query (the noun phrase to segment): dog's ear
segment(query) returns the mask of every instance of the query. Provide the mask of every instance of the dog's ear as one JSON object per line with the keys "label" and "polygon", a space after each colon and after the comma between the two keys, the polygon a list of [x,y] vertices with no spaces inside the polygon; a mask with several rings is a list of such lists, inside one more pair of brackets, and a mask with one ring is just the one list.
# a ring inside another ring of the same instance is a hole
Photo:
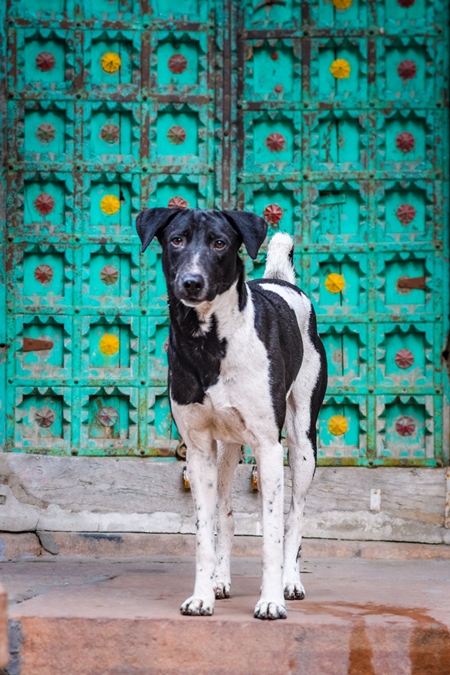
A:
{"label": "dog's ear", "polygon": [[222,212],[227,220],[242,237],[245,246],[251,258],[255,259],[259,249],[264,240],[267,233],[268,226],[263,218],[253,213],[240,211],[226,210]]}
{"label": "dog's ear", "polygon": [[180,212],[180,209],[168,208],[149,208],[139,213],[136,219],[136,229],[142,243],[142,252],[144,252],[155,236],[162,229],[169,224],[172,219]]}

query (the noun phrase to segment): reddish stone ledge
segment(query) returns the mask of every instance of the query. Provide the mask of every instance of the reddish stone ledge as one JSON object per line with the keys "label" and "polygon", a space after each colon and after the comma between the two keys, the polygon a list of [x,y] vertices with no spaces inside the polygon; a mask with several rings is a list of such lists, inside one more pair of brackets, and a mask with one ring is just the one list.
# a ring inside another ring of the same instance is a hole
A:
{"label": "reddish stone ledge", "polygon": [[26,617],[21,621],[24,638],[21,657],[21,675],[48,675],[52,673],[67,673],[71,675],[198,675],[272,675],[276,673],[291,673],[309,675],[403,675],[448,675],[450,671],[450,641],[448,629],[426,616],[414,618],[400,613],[383,624],[357,614],[344,618],[345,610],[329,614],[323,609],[314,617],[310,617],[301,625],[289,622],[225,621],[189,617],[177,620],[116,620],[112,619],[94,620]]}
{"label": "reddish stone ledge", "polygon": [[0,583],[0,668],[5,668],[8,663],[9,654],[8,633],[7,599],[6,593],[2,585]]}
{"label": "reddish stone ledge", "polygon": [[261,567],[259,559],[254,557],[235,557],[232,562],[232,598],[217,602],[213,617],[184,617],[179,614],[180,603],[193,591],[194,559],[188,556],[92,557],[46,556],[2,565],[2,577],[11,602],[10,615],[15,632],[11,639],[13,660],[20,675],[176,675],[256,675],[293,673],[301,675],[450,675],[450,600],[448,560],[371,560],[360,557],[344,558],[303,558],[302,575],[307,595],[306,600],[287,603],[288,617],[286,621],[262,622],[253,618],[253,609],[259,594]]}

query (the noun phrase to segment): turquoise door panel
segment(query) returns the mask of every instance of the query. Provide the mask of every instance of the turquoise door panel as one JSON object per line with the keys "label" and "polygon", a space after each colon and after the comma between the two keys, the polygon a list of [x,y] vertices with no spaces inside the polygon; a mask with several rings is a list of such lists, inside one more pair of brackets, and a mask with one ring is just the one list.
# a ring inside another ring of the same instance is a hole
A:
{"label": "turquoise door panel", "polygon": [[64,41],[59,40],[30,39],[26,41],[24,52],[25,78],[26,82],[49,84],[63,83],[66,79],[65,68],[66,47]]}
{"label": "turquoise door panel", "polygon": [[198,117],[194,114],[181,114],[175,112],[162,113],[158,115],[156,128],[157,146],[157,155],[184,157],[193,156],[198,156],[198,138],[199,124]]}
{"label": "turquoise door panel", "polygon": [[[267,219],[270,237],[277,231],[290,232],[295,244],[294,262],[300,287],[313,299],[329,363],[329,385],[318,428],[320,464],[375,466],[439,466],[449,460],[444,418],[448,411],[449,391],[442,356],[448,330],[449,298],[448,249],[448,9],[437,0],[380,0],[317,0],[274,2],[223,0],[9,0],[5,27],[5,212],[5,321],[0,321],[0,368],[6,387],[0,436],[7,451],[75,455],[136,455],[176,460],[180,439],[171,417],[167,391],[168,314],[160,248],[155,241],[143,256],[135,229],[136,216],[145,206],[249,209]],[[244,259],[249,278],[259,278],[264,270],[267,240],[255,260]]]}
{"label": "turquoise door panel", "polygon": [[174,91],[186,88],[192,88],[193,85],[197,85],[199,80],[200,58],[200,52],[198,43],[161,42],[157,50],[157,86],[170,87]]}

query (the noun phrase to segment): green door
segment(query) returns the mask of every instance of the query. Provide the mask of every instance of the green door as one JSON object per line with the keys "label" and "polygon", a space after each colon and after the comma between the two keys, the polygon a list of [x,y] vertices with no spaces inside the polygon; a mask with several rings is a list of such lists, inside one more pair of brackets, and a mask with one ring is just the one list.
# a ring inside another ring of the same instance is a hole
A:
{"label": "green door", "polygon": [[[448,19],[440,0],[285,0],[205,2],[201,0],[9,0],[2,51],[5,69],[4,125],[7,129],[4,182],[6,333],[2,338],[4,440],[7,451],[54,454],[151,456],[174,459],[180,442],[170,416],[166,383],[167,310],[158,244],[141,256],[133,219],[145,206],[170,206],[246,208],[265,216],[272,233],[279,228],[294,235],[299,282],[315,303],[330,368],[329,388],[319,424],[319,462],[324,464],[440,466],[449,458],[444,426],[448,387],[441,355],[446,339],[448,308]],[[261,276],[264,264],[264,247],[256,261],[246,260],[249,277]]]}

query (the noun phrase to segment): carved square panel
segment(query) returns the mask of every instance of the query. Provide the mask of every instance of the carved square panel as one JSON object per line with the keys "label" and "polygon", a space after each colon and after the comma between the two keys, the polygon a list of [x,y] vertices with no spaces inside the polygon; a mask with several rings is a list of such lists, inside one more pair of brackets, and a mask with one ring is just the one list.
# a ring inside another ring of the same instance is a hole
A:
{"label": "carved square panel", "polygon": [[405,395],[403,396],[393,396],[377,397],[378,430],[377,439],[377,456],[381,459],[425,459],[433,456],[433,396],[413,396]]}
{"label": "carved square panel", "polygon": [[158,155],[182,156],[189,155],[198,156],[198,134],[199,128],[197,116],[193,113],[183,114],[163,113],[158,116],[157,123],[157,149]]}
{"label": "carved square panel", "polygon": [[355,182],[348,183],[318,183],[313,189],[314,199],[311,214],[311,238],[314,243],[325,244],[331,243],[340,244],[354,242],[367,241],[368,235],[368,189],[366,184],[359,184]]}
{"label": "carved square panel", "polygon": [[155,94],[180,94],[188,93],[192,95],[206,92],[207,88],[208,60],[208,36],[203,33],[179,33],[171,30],[169,37],[166,32],[160,33],[155,31],[152,35],[151,76],[151,86]]}
{"label": "carved square panel", "polygon": [[318,116],[316,124],[311,131],[312,158],[311,169],[321,171],[340,171],[344,172],[367,169],[368,164],[367,149],[368,140],[367,127],[368,121],[365,115],[357,111],[338,111],[324,113]]}
{"label": "carved square panel", "polygon": [[128,245],[120,245],[94,245],[82,247],[84,259],[83,266],[82,299],[83,304],[98,308],[102,306],[122,308],[132,307],[139,304],[138,282],[139,276],[139,252]]}
{"label": "carved square panel", "polygon": [[319,416],[318,431],[318,461],[330,458],[338,459],[353,458],[366,458],[366,402],[363,397],[343,396],[331,396],[326,399]]}
{"label": "carved square panel", "polygon": [[84,32],[84,77],[85,87],[89,92],[89,99],[99,99],[104,100],[107,94],[108,101],[121,103],[125,100],[134,101],[139,92],[141,81],[140,63],[141,41],[141,31],[114,30],[101,29]]}
{"label": "carved square panel", "polygon": [[389,324],[377,324],[377,381],[382,388],[392,386],[411,387],[430,386],[433,382],[433,329],[432,324],[416,323],[402,323],[397,325]]}
{"label": "carved square panel", "polygon": [[379,290],[377,294],[377,311],[393,313],[397,315],[420,312],[431,311],[436,295],[432,290],[435,286],[433,278],[433,260],[431,256],[426,257],[422,254],[386,254],[378,259]]}
{"label": "carved square panel", "polygon": [[276,42],[272,40],[256,40],[245,43],[245,62],[246,66],[245,79],[245,96],[248,100],[267,101],[278,101],[301,100],[301,80],[300,47],[299,41],[293,40],[280,40]]}
{"label": "carved square panel", "polygon": [[[7,66],[8,70],[8,87],[11,91],[15,90],[27,94],[32,94],[35,99],[59,101],[62,93],[67,95],[72,91],[73,81],[80,74],[81,66],[80,44],[75,41],[73,30],[54,27],[45,28],[30,17],[24,23],[29,23],[30,27],[24,28],[22,26],[13,28],[8,32],[9,46]],[[22,9],[16,20],[20,18],[23,26],[24,15]],[[57,26],[57,21],[52,20],[53,26]]]}
{"label": "carved square panel", "polygon": [[132,387],[103,386],[97,387],[82,388],[81,393],[82,398],[81,421],[81,443],[80,454],[88,454],[93,451],[101,450],[103,454],[125,455],[134,454],[137,448],[137,431],[138,417],[137,413],[138,399],[138,390]]}
{"label": "carved square panel", "polygon": [[140,113],[136,105],[124,104],[110,104],[106,106],[97,103],[86,107],[85,139],[85,154],[87,159],[91,159],[114,163],[125,161],[129,163],[132,157],[137,163],[139,161],[140,121]]}
{"label": "carved square panel", "polygon": [[210,132],[211,118],[208,112],[208,107],[195,104],[184,104],[176,107],[171,104],[163,104],[159,103],[155,105],[152,118],[150,135],[151,141],[150,157],[156,172],[161,173],[163,168],[177,166],[176,172],[172,167],[171,172],[188,174],[193,171],[197,172],[206,170],[201,166],[209,162],[210,145]]}
{"label": "carved square panel", "polygon": [[377,80],[380,98],[396,100],[420,101],[432,98],[434,90],[437,54],[433,44],[426,40],[419,43],[416,39],[406,40],[398,38],[392,38],[379,43],[378,47],[380,51],[378,58],[379,68],[384,66],[385,72]]}
{"label": "carved square panel", "polygon": [[70,442],[71,398],[71,391],[62,387],[37,387],[17,387],[16,392],[15,419],[15,447],[30,451],[34,449],[38,450],[49,448],[48,453],[53,454],[61,454],[62,450],[68,451]]}
{"label": "carved square panel", "polygon": [[266,248],[267,242],[274,233],[278,231],[287,232],[293,237],[296,244],[300,244],[302,240],[302,191],[300,186],[296,183],[275,180],[268,183],[248,183],[242,186],[243,208],[252,211],[265,219],[269,226],[267,238],[263,245],[262,250]]}
{"label": "carved square panel", "polygon": [[385,117],[378,117],[377,126],[378,130],[377,137],[378,153],[377,151],[378,168],[393,171],[421,171],[431,169],[435,162],[435,158],[440,150],[434,142],[434,118],[426,111],[417,111],[413,112],[409,111],[396,111]]}
{"label": "carved square panel", "polygon": [[317,303],[317,310],[318,315],[325,314],[345,315],[357,312],[363,313],[367,311],[367,300],[365,271],[368,263],[364,256],[357,255],[319,255],[316,260],[312,261],[311,278],[311,287]]}
{"label": "carved square panel", "polygon": [[73,186],[72,179],[63,175],[53,174],[47,178],[42,175],[31,174],[29,178],[26,174],[23,191],[23,221],[20,228],[30,234],[43,235],[50,235],[58,233],[70,234],[72,230],[73,212]]}
{"label": "carved square panel", "polygon": [[434,204],[436,192],[433,185],[409,181],[400,182],[380,183],[377,190],[378,230],[378,240],[408,244],[409,242],[430,240],[434,238]]}
{"label": "carved square panel", "polygon": [[326,324],[320,328],[321,339],[326,351],[328,364],[328,388],[345,387],[348,391],[353,387],[367,384],[367,326],[363,324],[350,324],[346,326],[341,324],[332,325]]}
{"label": "carved square panel", "polygon": [[65,247],[37,245],[31,245],[26,247],[25,251],[15,251],[14,264],[12,271],[14,278],[16,301],[22,305],[30,305],[35,308],[44,307],[57,307],[70,305],[72,301],[74,284],[73,261],[73,252]]}
{"label": "carved square panel", "polygon": [[[20,158],[26,161],[67,161],[73,156],[74,148],[74,114],[72,105],[56,102],[49,104],[34,102],[26,102],[24,114],[23,134],[18,135],[18,153]],[[15,123],[19,123],[16,118]]]}
{"label": "carved square panel", "polygon": [[133,203],[134,197],[133,185],[126,181],[102,182],[94,180],[91,184],[89,195],[89,219],[85,219],[85,231],[105,235],[121,235],[135,233],[132,224],[132,214],[136,212],[136,207]]}
{"label": "carved square panel", "polygon": [[16,320],[15,352],[11,353],[11,357],[14,361],[14,369],[18,377],[43,378],[59,379],[71,377],[73,343],[72,342],[72,319],[68,317],[37,315],[39,316],[17,315]]}
{"label": "carved square panel", "polygon": [[301,160],[300,145],[301,141],[300,118],[298,113],[246,113],[244,118],[245,128],[245,167],[247,172],[277,174],[282,172],[285,177],[288,173],[299,169]]}
{"label": "carved square panel", "polygon": [[313,40],[311,50],[311,98],[330,101],[344,101],[348,102],[366,100],[368,91],[367,76],[367,42],[356,38],[346,39],[337,39],[329,39]]}
{"label": "carved square panel", "polygon": [[27,84],[35,84],[46,85],[63,84],[66,80],[66,59],[67,47],[65,41],[57,38],[51,39],[46,39],[42,37],[26,40],[24,52],[24,79]]}
{"label": "carved square panel", "polygon": [[137,358],[139,339],[139,319],[135,317],[82,317],[82,362],[83,374],[85,378],[91,377],[95,379],[110,380],[110,384],[117,383],[128,384],[130,379],[138,376],[137,366],[138,368]]}

